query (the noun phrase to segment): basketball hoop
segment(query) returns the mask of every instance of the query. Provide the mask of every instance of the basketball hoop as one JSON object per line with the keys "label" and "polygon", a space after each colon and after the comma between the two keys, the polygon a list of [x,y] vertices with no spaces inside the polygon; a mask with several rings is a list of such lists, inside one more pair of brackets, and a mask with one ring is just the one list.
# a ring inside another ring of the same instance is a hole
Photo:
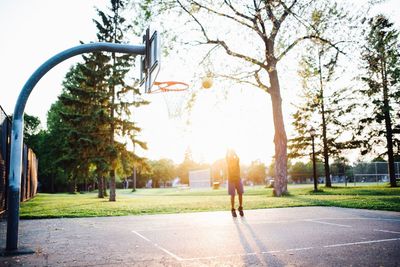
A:
{"label": "basketball hoop", "polygon": [[158,88],[151,91],[150,94],[155,94],[162,93],[165,102],[168,110],[168,116],[172,119],[176,119],[181,117],[182,113],[183,104],[188,95],[188,90],[189,86],[187,83],[175,81],[166,81],[162,82],[154,82],[154,88]]}
{"label": "basketball hoop", "polygon": [[150,93],[170,92],[178,92],[187,90],[189,87],[189,85],[183,82],[173,81],[165,81],[163,82],[154,82],[154,86],[158,86],[158,89],[154,90],[153,89]]}

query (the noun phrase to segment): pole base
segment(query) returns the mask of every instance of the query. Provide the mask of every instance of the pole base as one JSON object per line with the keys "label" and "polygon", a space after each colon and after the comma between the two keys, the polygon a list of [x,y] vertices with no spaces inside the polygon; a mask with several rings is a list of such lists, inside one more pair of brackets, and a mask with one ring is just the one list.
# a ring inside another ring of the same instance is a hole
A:
{"label": "pole base", "polygon": [[34,254],[35,252],[35,251],[31,249],[22,247],[14,250],[8,250],[4,249],[0,251],[0,256],[5,257],[17,256],[19,255]]}

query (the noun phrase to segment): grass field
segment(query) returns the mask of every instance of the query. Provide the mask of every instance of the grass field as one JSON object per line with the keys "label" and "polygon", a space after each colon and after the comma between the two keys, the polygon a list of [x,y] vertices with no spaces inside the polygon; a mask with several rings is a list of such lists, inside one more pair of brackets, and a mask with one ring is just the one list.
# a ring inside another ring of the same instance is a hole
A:
{"label": "grass field", "polygon": [[[39,194],[32,200],[21,204],[20,217],[24,219],[41,218],[111,216],[188,212],[229,210],[229,196],[224,188],[216,190],[208,189],[195,190],[185,189],[168,188],[164,189],[139,189],[135,192],[131,192],[131,189],[123,190],[117,190],[117,202],[109,202],[107,198],[98,200],[96,193],[75,194]],[[289,195],[284,197],[272,197],[272,189],[259,186],[245,188],[244,205],[245,209],[252,209],[309,206],[330,206],[369,209],[400,211],[400,188],[390,188],[386,186],[356,186],[327,188],[323,187],[317,192],[312,192],[312,185],[305,185],[301,186],[289,186]]]}

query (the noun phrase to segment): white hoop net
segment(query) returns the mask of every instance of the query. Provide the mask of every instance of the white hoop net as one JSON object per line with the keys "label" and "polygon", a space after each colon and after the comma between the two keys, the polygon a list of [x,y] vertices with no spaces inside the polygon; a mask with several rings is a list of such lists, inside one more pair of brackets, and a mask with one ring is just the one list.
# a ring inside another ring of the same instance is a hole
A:
{"label": "white hoop net", "polygon": [[163,98],[167,108],[168,112],[168,117],[171,119],[177,119],[181,118],[183,113],[184,113],[186,104],[189,96],[190,96],[190,94],[189,90],[185,90],[183,91],[170,91],[162,92]]}

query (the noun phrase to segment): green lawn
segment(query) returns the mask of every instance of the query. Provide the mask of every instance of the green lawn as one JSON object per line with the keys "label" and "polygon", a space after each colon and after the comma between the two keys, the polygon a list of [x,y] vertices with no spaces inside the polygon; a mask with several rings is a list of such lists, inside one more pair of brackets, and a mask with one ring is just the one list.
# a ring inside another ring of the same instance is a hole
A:
{"label": "green lawn", "polygon": [[[38,194],[34,199],[21,204],[20,216],[25,219],[40,218],[79,217],[104,216],[115,216],[149,214],[229,210],[229,197],[225,189],[214,190],[210,189],[194,190],[169,188],[167,189],[139,189],[133,193],[129,190],[117,190],[117,202],[110,202],[106,199],[98,199],[96,193],[76,194]],[[330,206],[369,209],[400,211],[400,188],[390,188],[384,185],[380,186],[340,187],[326,188],[322,186],[320,191],[315,193],[312,190],[312,185],[289,186],[290,195],[283,197],[272,197],[272,189],[259,186],[245,188],[244,205],[245,209],[252,209],[309,206]]]}

